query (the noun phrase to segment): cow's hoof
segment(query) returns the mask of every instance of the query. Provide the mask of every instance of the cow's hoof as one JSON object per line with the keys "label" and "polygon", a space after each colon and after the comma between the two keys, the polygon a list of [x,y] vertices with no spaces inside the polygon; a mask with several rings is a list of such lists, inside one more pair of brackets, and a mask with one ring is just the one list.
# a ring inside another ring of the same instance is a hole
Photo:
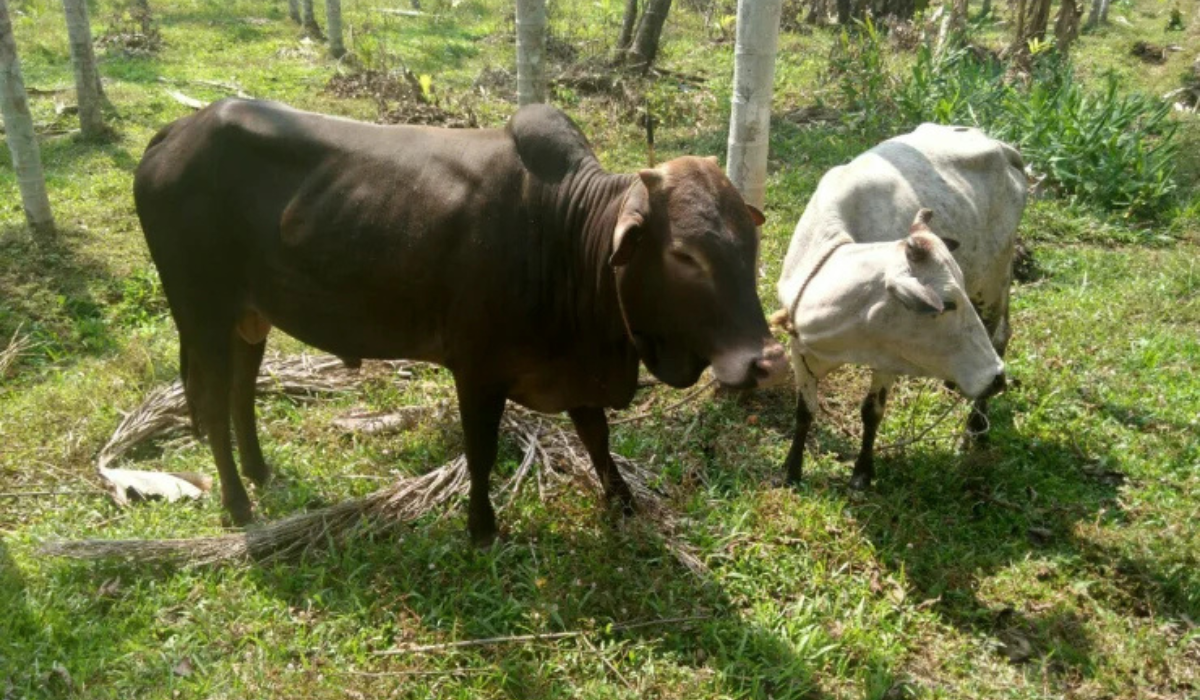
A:
{"label": "cow's hoof", "polygon": [[498,539],[498,532],[494,529],[489,532],[470,532],[471,543],[477,549],[483,551],[490,550],[495,544]]}
{"label": "cow's hoof", "polygon": [[225,524],[240,528],[251,524],[254,521],[252,508],[249,502],[230,504],[225,505],[225,513],[222,518]]}
{"label": "cow's hoof", "polygon": [[244,466],[242,472],[244,476],[260,489],[266,486],[272,480],[272,470],[263,462],[258,465]]}

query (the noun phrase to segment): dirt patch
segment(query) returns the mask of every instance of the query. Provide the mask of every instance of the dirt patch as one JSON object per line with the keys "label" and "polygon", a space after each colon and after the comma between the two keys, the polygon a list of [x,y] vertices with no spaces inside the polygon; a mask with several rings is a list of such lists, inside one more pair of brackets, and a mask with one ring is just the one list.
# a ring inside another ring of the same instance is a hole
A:
{"label": "dirt patch", "polygon": [[1160,65],[1166,62],[1170,48],[1160,46],[1144,41],[1138,41],[1133,46],[1130,53],[1144,62],[1154,64]]}
{"label": "dirt patch", "polygon": [[344,99],[363,98],[378,100],[410,100],[423,93],[419,80],[409,71],[393,72],[374,70],[363,70],[350,73],[338,73],[331,77],[325,88],[327,92]]}
{"label": "dirt patch", "polygon": [[467,108],[460,112],[448,110],[436,104],[409,101],[398,103],[391,107],[382,107],[377,121],[382,124],[418,124],[454,128],[479,128],[477,118],[473,111]]}
{"label": "dirt patch", "polygon": [[117,8],[109,20],[107,29],[95,39],[95,43],[108,54],[135,57],[148,57],[156,55],[162,48],[164,43],[156,21],[154,19],[148,4],[136,2],[130,5]]}

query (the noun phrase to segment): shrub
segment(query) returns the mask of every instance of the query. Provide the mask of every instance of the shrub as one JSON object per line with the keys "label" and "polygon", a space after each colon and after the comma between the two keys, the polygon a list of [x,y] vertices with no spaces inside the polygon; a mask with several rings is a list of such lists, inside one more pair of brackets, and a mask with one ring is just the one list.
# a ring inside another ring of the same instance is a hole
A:
{"label": "shrub", "polygon": [[884,135],[908,130],[923,122],[970,124],[1017,146],[1033,169],[1046,177],[1046,186],[1068,200],[1142,221],[1156,221],[1173,209],[1175,159],[1178,149],[1169,103],[1139,93],[1121,94],[1115,77],[1109,75],[1100,89],[1086,87],[1077,81],[1071,64],[1052,49],[1035,52],[1031,76],[1023,82],[1006,79],[1007,66],[983,50],[971,46],[935,53],[928,44],[920,47],[911,72],[893,88],[887,75],[882,41],[868,20],[856,34],[844,33],[829,62],[844,106],[853,116],[849,125],[869,135]]}

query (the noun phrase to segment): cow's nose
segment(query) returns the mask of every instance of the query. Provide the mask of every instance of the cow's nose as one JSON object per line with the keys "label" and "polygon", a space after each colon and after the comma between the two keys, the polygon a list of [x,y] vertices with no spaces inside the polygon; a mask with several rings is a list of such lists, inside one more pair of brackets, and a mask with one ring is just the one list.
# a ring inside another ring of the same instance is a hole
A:
{"label": "cow's nose", "polygon": [[985,391],[981,398],[987,398],[995,395],[1001,392],[1005,389],[1007,384],[1006,377],[1004,372],[999,372]]}
{"label": "cow's nose", "polygon": [[756,386],[761,388],[777,385],[786,377],[789,366],[784,348],[781,344],[773,341],[766,344],[761,355],[752,362],[752,374],[756,381]]}

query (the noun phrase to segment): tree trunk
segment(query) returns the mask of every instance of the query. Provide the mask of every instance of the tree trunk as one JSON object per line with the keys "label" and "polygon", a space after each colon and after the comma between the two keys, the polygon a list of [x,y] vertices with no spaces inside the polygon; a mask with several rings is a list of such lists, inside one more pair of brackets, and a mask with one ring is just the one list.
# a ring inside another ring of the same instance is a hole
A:
{"label": "tree trunk", "polygon": [[846,25],[850,24],[851,16],[851,0],[836,0],[838,23],[841,25]]}
{"label": "tree trunk", "polygon": [[94,55],[90,25],[87,12],[86,0],[62,0],[67,25],[71,56],[74,69],[77,98],[81,129],[84,137],[90,139],[103,137],[106,132],[102,112],[102,104],[104,97]]}
{"label": "tree trunk", "polygon": [[36,235],[47,236],[54,234],[55,227],[46,190],[38,146],[29,109],[6,0],[0,0],[0,114],[3,118],[6,131],[6,139],[11,155],[27,222]]}
{"label": "tree trunk", "polygon": [[1090,12],[1086,24],[1087,29],[1093,29],[1098,26],[1101,22],[1107,22],[1107,12],[1109,3],[1108,0],[1092,0]]}
{"label": "tree trunk", "polygon": [[1108,14],[1111,2],[1108,0],[1102,0],[1101,6],[1100,21],[1102,23],[1108,24]]}
{"label": "tree trunk", "polygon": [[290,19],[298,24],[302,24],[302,18],[300,8],[300,0],[288,0],[288,14]]}
{"label": "tree trunk", "polygon": [[1025,22],[1025,32],[1024,36],[1025,40],[1033,39],[1044,40],[1049,20],[1050,12],[1051,0],[1031,0],[1028,10],[1029,16]]}
{"label": "tree trunk", "polygon": [[727,153],[727,171],[729,178],[742,194],[746,202],[761,209],[764,204],[773,80],[782,5],[782,0],[739,0],[738,6],[732,110]]}
{"label": "tree trunk", "polygon": [[314,0],[302,0],[302,25],[305,32],[314,38],[322,38],[322,33],[320,27],[316,19],[314,5]]}
{"label": "tree trunk", "polygon": [[992,9],[992,0],[983,0],[981,4],[980,12],[979,16],[982,18],[990,16]]}
{"label": "tree trunk", "polygon": [[616,47],[619,52],[627,51],[630,47],[638,17],[638,0],[626,0],[621,32],[618,39]]}
{"label": "tree trunk", "polygon": [[656,57],[662,32],[671,4],[672,0],[646,0],[644,11],[630,55],[632,65],[639,67],[643,73],[649,70]]}
{"label": "tree trunk", "polygon": [[965,33],[968,19],[968,0],[953,0],[951,8],[951,14],[950,31],[952,36],[952,40],[956,43],[960,43]]}
{"label": "tree trunk", "polygon": [[333,57],[338,58],[342,57],[345,53],[343,40],[341,6],[341,0],[326,0],[327,24],[330,53]]}
{"label": "tree trunk", "polygon": [[1055,32],[1056,42],[1059,52],[1065,56],[1069,54],[1071,45],[1078,35],[1080,12],[1075,0],[1062,0],[1055,24]]}
{"label": "tree trunk", "polygon": [[517,36],[517,67],[518,101],[520,105],[544,102],[546,88],[544,54],[547,21],[545,0],[517,0],[516,16]]}

